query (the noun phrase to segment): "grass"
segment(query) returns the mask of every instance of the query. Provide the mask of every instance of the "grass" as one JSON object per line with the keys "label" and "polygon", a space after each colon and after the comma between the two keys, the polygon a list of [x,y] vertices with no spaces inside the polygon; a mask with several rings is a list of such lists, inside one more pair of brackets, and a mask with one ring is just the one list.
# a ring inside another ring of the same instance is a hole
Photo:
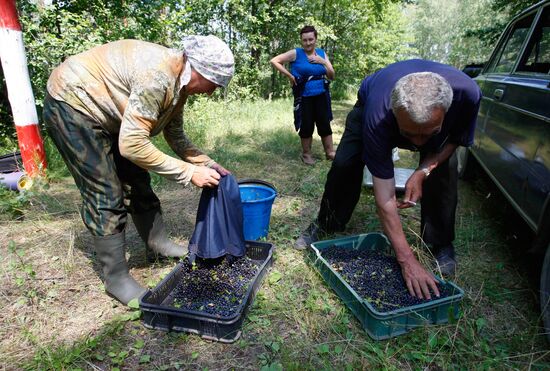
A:
{"label": "grass", "polygon": [[[245,321],[241,338],[231,345],[209,342],[190,334],[166,333],[145,329],[137,319],[140,313],[122,307],[105,295],[91,246],[91,239],[78,214],[79,194],[71,178],[55,176],[48,188],[36,190],[15,206],[16,218],[4,216],[0,219],[0,273],[3,279],[0,294],[0,367],[8,369],[260,369],[396,369],[541,369],[550,367],[550,356],[540,323],[536,283],[536,266],[526,258],[522,247],[528,247],[510,210],[502,207],[505,203],[481,175],[476,182],[460,183],[456,244],[460,265],[456,281],[465,291],[460,317],[450,324],[418,329],[400,337],[380,342],[370,339],[352,314],[305,260],[304,254],[291,248],[293,241],[316,214],[330,163],[324,160],[320,139],[316,136],[313,147],[317,165],[305,167],[299,159],[299,142],[291,123],[291,101],[264,101],[227,104],[198,100],[185,113],[186,129],[192,139],[239,178],[252,177],[272,182],[279,192],[273,208],[268,240],[276,245],[274,266],[265,280]],[[187,243],[193,230],[200,191],[192,187],[185,188],[153,176],[155,188],[161,200],[170,233],[177,242]],[[144,285],[155,286],[177,263],[173,260],[146,264],[143,244],[129,222],[127,240],[132,275]],[[380,230],[371,190],[365,189],[346,233],[353,234]],[[420,254],[422,249],[416,234],[419,228],[419,207],[402,213],[407,237]],[[345,115],[351,108],[352,102],[335,102],[333,128],[337,143],[343,132]],[[414,166],[415,157],[401,150],[399,166]],[[170,152],[161,137],[154,142],[165,151]],[[16,195],[1,193],[0,199],[7,202]],[[54,164],[54,174],[63,174],[63,167]]]}

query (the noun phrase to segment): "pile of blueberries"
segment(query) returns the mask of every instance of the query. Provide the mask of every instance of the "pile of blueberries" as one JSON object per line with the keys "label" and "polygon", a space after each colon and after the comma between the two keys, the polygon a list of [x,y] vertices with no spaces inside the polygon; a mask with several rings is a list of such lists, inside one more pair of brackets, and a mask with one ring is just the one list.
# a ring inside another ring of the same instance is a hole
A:
{"label": "pile of blueberries", "polygon": [[[376,310],[383,313],[428,302],[437,298],[432,294],[431,300],[417,298],[409,294],[401,272],[401,268],[395,257],[384,254],[378,251],[363,250],[340,248],[334,245],[321,251],[322,256],[327,260],[334,270],[338,272],[356,292],[360,296],[367,300]],[[439,285],[440,299],[452,294],[446,286]]]}
{"label": "pile of blueberries", "polygon": [[183,263],[183,270],[182,279],[174,289],[174,299],[172,306],[186,310],[198,311],[221,317],[230,317],[236,314],[245,297],[247,290],[259,268],[256,262],[245,256],[240,258],[233,258],[205,259],[197,258],[192,264],[186,259]]}

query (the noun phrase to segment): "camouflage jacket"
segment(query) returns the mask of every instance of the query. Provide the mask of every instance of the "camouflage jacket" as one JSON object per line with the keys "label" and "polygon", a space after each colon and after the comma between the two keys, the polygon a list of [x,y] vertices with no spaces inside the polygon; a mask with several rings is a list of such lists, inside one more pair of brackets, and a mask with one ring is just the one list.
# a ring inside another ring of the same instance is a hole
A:
{"label": "camouflage jacket", "polygon": [[[194,146],[184,133],[183,126],[182,110],[187,98],[184,84],[188,83],[190,76],[190,67],[181,51],[146,42],[134,40],[122,40],[103,45],[69,58],[52,72],[47,85],[48,92],[54,99],[65,102],[75,109],[94,119],[113,136],[118,136],[119,149],[122,155],[143,168],[157,173],[181,184],[189,184],[196,165],[211,166],[215,162]],[[167,155],[154,146],[150,138],[162,132],[169,145],[182,160]]]}

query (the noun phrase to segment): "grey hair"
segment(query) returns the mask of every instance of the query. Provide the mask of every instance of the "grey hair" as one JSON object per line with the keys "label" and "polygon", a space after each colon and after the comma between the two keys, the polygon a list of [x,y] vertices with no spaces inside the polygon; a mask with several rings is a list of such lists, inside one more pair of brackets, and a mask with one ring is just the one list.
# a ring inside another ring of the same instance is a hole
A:
{"label": "grey hair", "polygon": [[431,72],[420,72],[406,75],[398,80],[391,93],[391,108],[395,112],[399,109],[405,110],[408,114],[412,121],[418,124],[423,124],[430,121],[434,108],[441,107],[447,112],[452,103],[453,95],[453,91],[450,85],[441,75]]}

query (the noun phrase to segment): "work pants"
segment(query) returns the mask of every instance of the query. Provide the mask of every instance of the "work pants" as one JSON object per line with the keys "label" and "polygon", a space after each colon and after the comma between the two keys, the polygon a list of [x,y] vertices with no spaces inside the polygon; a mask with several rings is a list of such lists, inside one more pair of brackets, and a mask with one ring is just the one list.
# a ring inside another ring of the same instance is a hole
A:
{"label": "work pants", "polygon": [[118,146],[118,137],[106,131],[99,123],[65,103],[54,99],[48,93],[44,102],[43,118],[48,132],[73,177],[82,197],[81,216],[85,225],[94,236],[106,236],[115,234],[124,230],[127,220],[127,212],[138,214],[160,207],[160,202],[150,186],[150,176],[148,172],[121,156]]}

